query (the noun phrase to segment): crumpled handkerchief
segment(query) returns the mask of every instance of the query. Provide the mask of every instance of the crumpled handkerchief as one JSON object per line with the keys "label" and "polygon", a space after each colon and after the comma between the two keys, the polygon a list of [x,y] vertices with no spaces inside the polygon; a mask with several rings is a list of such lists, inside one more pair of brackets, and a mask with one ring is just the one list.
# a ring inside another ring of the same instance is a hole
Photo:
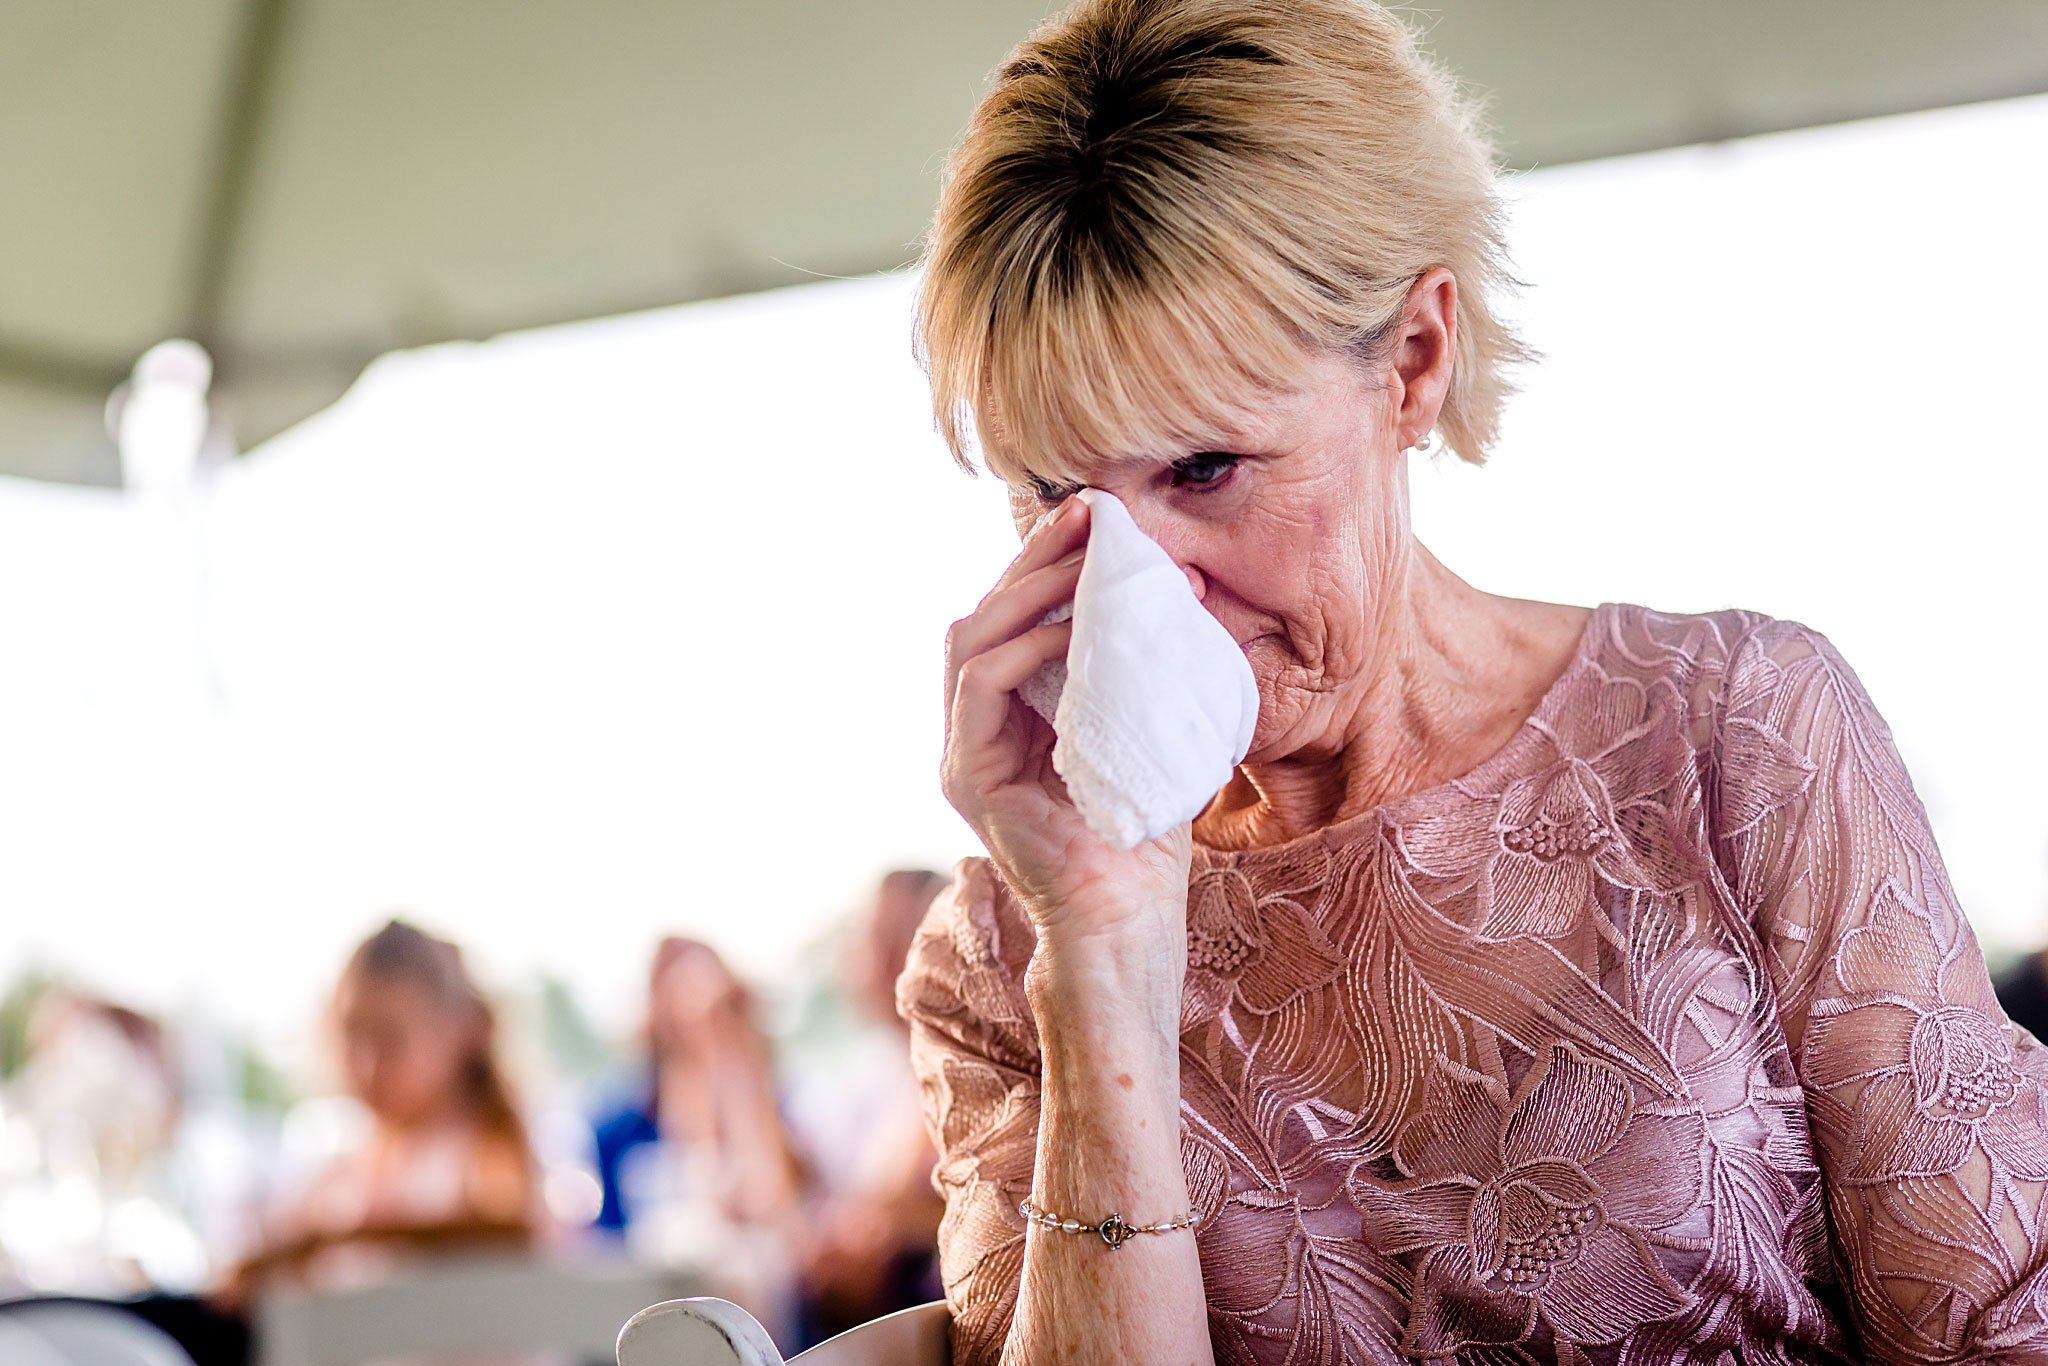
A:
{"label": "crumpled handkerchief", "polygon": [[1075,626],[1065,662],[1051,662],[1019,690],[1022,698],[1052,725],[1057,737],[1052,758],[1080,813],[1098,835],[1124,849],[1160,836],[1201,813],[1249,749],[1260,700],[1250,667],[1233,638],[1197,600],[1185,575],[1160,546],[1141,531],[1116,496],[1089,488],[1075,495],[1089,502],[1091,522],[1087,552],[1072,605],[1047,616],[1049,622],[1071,615]]}

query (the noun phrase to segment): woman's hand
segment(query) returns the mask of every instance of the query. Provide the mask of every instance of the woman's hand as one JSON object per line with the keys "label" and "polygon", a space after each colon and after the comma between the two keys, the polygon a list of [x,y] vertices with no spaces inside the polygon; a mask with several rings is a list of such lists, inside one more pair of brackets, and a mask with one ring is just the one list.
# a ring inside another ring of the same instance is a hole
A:
{"label": "woman's hand", "polygon": [[1170,956],[1181,947],[1191,847],[1187,826],[1129,851],[1115,848],[1087,827],[1051,762],[1055,733],[1015,692],[1048,662],[1065,657],[1072,622],[1040,624],[1049,611],[1072,600],[1085,552],[1091,510],[1079,497],[1069,498],[1026,539],[1026,545],[972,615],[955,623],[948,634],[946,670],[947,739],[941,777],[947,797],[981,838],[1001,873],[1039,928],[1042,943],[1131,939]]}
{"label": "woman's hand", "polygon": [[[1015,692],[1047,663],[1065,656],[1072,624],[1040,624],[1048,612],[1071,599],[1080,577],[1091,510],[1076,496],[1036,528],[993,590],[948,636],[944,790],[978,835],[1039,933],[1025,982],[1039,1034],[1040,1108],[1032,1197],[1040,1206],[1094,1222],[1115,1211],[1144,1222],[1178,1216],[1190,1208],[1180,1151],[1179,1011],[1186,964],[1186,900],[1191,852],[1189,826],[1131,850],[1116,849],[1088,828],[1051,763],[1054,732]],[[1191,1233],[1141,1238],[1114,1252],[1093,1239],[1033,1227],[1026,1230],[1016,1309],[1002,1355],[1005,1363],[1120,1361],[1203,1362],[1211,1359],[1200,1260]]]}

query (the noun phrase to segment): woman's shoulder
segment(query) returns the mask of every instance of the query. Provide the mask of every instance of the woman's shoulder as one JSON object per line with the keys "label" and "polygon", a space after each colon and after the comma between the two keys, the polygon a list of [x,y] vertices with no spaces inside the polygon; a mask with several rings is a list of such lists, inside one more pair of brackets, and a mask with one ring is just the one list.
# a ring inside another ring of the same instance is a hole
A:
{"label": "woman's shoulder", "polygon": [[1669,612],[1637,604],[1611,603],[1595,612],[1587,653],[1605,668],[1664,674],[1724,675],[1743,661],[1809,654],[1826,639],[1805,624],[1738,607],[1699,613]]}
{"label": "woman's shoulder", "polygon": [[1815,680],[1856,690],[1855,676],[1824,634],[1801,622],[1738,608],[1702,613],[1673,613],[1633,604],[1608,604],[1596,614],[1583,657],[1609,679],[1630,679],[1648,688],[1666,687],[1676,694],[1693,723],[1695,740],[1705,744],[1734,719],[1772,708],[1774,700]]}
{"label": "woman's shoulder", "polygon": [[1852,668],[1825,634],[1801,622],[1742,610],[1690,615],[1658,612],[1642,606],[1616,605],[1606,611],[1604,637],[1587,655],[1608,678],[1632,674],[1646,684],[1656,678],[1673,690],[1692,750],[1703,756],[1705,775],[1716,796],[1721,836],[1738,833],[1805,792],[1829,760],[1843,727],[1849,727],[1881,746],[1891,746],[1893,736]]}
{"label": "woman's shoulder", "polygon": [[936,898],[917,931],[897,986],[897,1010],[911,1026],[929,1029],[1003,1060],[1025,1065],[1035,1061],[1037,1040],[1022,982],[1035,945],[1035,930],[986,857],[961,859],[952,884]]}

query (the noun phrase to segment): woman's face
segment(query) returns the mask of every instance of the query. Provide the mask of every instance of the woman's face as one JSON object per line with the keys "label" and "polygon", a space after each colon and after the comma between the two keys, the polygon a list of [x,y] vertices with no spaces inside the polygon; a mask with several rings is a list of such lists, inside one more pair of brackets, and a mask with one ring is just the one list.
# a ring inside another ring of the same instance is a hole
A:
{"label": "woman's face", "polygon": [[648,1034],[657,1054],[665,1056],[685,1047],[691,1039],[701,1037],[739,1009],[740,984],[716,953],[700,945],[690,945],[661,966],[652,978],[649,997]]}
{"label": "woman's face", "polygon": [[[1325,757],[1339,751],[1359,680],[1371,677],[1385,646],[1383,623],[1389,593],[1405,564],[1410,529],[1404,447],[1395,394],[1379,373],[1350,358],[1322,358],[1302,388],[1245,405],[1247,414],[1191,451],[1170,453],[1171,464],[1134,461],[1100,471],[1093,485],[1118,496],[1141,527],[1184,569],[1199,599],[1242,647],[1260,687],[1260,715],[1248,761]],[[1058,501],[1030,484],[1011,487],[1013,513],[1025,528]]]}
{"label": "woman's face", "polygon": [[387,1124],[402,1127],[419,1124],[447,1107],[451,1099],[464,1093],[463,1073],[480,1045],[475,1025],[462,1013],[449,1011],[423,984],[405,980],[366,980],[345,983],[337,1002],[345,1074],[349,1090]]}

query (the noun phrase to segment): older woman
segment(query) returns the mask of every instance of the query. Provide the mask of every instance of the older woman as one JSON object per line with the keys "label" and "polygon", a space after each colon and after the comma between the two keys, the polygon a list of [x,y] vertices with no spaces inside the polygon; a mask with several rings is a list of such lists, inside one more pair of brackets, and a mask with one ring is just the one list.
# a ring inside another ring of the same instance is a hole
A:
{"label": "older woman", "polygon": [[[2042,1049],[2004,1020],[1888,732],[1842,658],[1814,631],[1744,611],[1691,616],[1508,600],[1471,589],[1416,542],[1409,525],[1406,454],[1438,440],[1475,462],[1491,445],[1517,344],[1493,309],[1504,276],[1493,168],[1466,109],[1389,13],[1363,0],[1084,0],[1025,43],[1002,68],[953,161],[929,249],[920,323],[942,429],[1008,481],[1025,549],[949,642],[945,790],[988,848],[925,924],[900,988],[941,1158],[943,1268],[962,1362],[2038,1359],[2048,1348]],[[1050,731],[1013,691],[1066,648],[1069,625],[1040,623],[1073,592],[1089,526],[1082,485],[1116,494],[1245,651],[1262,699],[1250,754],[1194,825],[1125,853],[1092,836],[1049,764]]]}

